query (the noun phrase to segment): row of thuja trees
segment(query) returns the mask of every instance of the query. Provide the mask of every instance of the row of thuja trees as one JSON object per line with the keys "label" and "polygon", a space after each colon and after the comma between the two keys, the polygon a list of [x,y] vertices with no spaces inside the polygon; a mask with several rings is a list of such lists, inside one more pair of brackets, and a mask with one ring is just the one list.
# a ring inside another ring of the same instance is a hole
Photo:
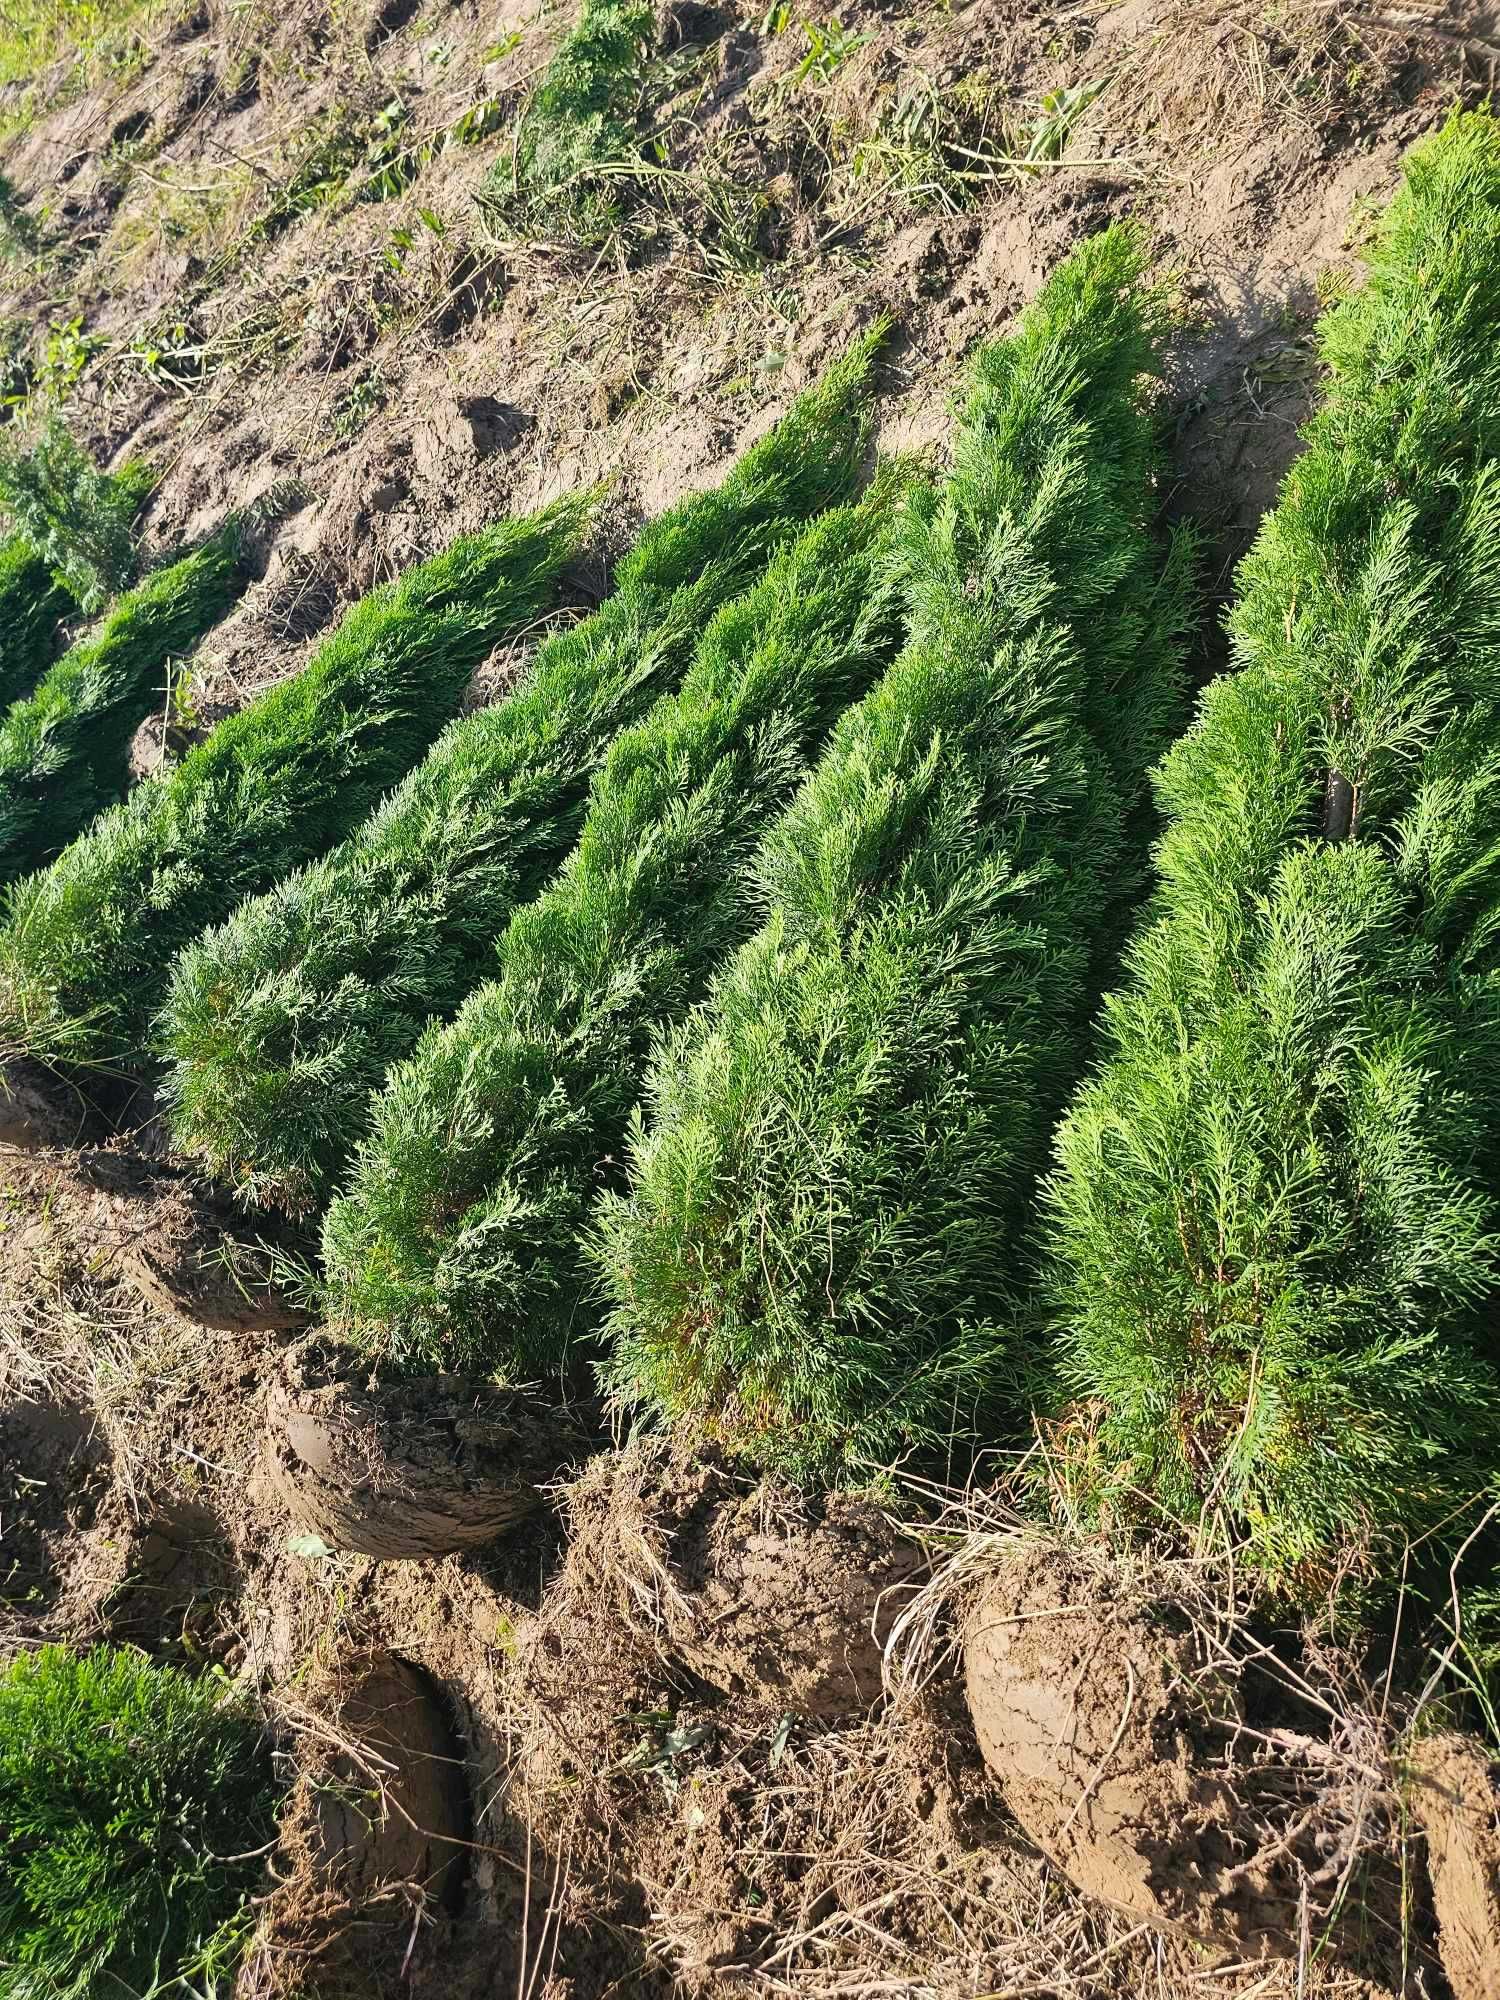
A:
{"label": "row of thuja trees", "polygon": [[[1500,127],[1464,116],[1415,151],[1359,293],[1325,316],[1323,408],[1237,582],[1232,661],[1183,731],[1193,545],[1158,529],[1157,392],[1168,314],[1130,231],[1110,229],[1071,255],[1010,337],[980,355],[945,479],[889,464],[862,486],[875,338],[852,350],[713,491],[647,529],[601,608],[548,637],[519,689],[487,710],[458,713],[472,668],[551,607],[592,496],[471,536],[358,606],[302,669],[8,890],[0,936],[0,1031],[6,1052],[89,1073],[150,1065],[181,1143],[251,1201],[322,1217],[329,1317],[385,1369],[458,1368],[564,1386],[592,1369],[616,1403],[811,1481],[861,1480],[896,1455],[1047,1436],[1043,1458],[1070,1511],[1218,1521],[1275,1581],[1300,1587],[1374,1536],[1456,1527],[1496,1474],[1497,1379],[1485,1332],[1497,1281],[1500,1069]],[[235,1957],[277,1798],[252,1714],[230,1688],[126,1655],[43,1651],[0,1674],[0,1993],[207,1980]],[[28,544],[0,560],[0,588],[36,596],[35,633],[56,619],[60,571]],[[56,797],[85,798],[91,730],[57,733]],[[37,765],[0,773],[0,829],[52,795]],[[133,598],[86,645],[145,627]]]}
{"label": "row of thuja trees", "polygon": [[1082,244],[1007,338],[979,356],[946,478],[885,465],[861,491],[876,333],[840,361],[724,481],[645,530],[600,609],[547,637],[516,692],[459,716],[472,667],[546,608],[589,516],[589,496],[464,541],[358,607],[306,666],[10,890],[0,940],[0,1033],[9,1052],[82,1069],[152,1065],[179,1143],[247,1198],[322,1221],[327,1316],[382,1365],[560,1382],[593,1371],[616,1402],[812,1480],[860,1478],[901,1453],[1026,1440],[1039,1416],[1069,1506],[1223,1518],[1279,1578],[1368,1534],[1448,1519],[1492,1474],[1493,1375],[1482,1332],[1494,1281],[1494,719],[1500,498],[1500,136],[1474,114],[1419,146],[1372,250],[1369,285],[1324,316],[1324,406],[1238,581],[1231,670],[1208,689],[1184,735],[1192,543],[1159,530],[1158,384],[1169,315],[1128,229]]}

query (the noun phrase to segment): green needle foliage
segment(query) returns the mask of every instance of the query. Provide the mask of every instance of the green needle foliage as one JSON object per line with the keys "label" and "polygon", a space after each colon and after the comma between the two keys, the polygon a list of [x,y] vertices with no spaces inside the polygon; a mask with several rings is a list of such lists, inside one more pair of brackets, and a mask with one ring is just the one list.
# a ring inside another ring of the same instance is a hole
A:
{"label": "green needle foliage", "polygon": [[630,1190],[603,1197],[596,1249],[614,1305],[606,1380],[617,1394],[807,1477],[948,1436],[995,1367],[997,1335],[983,1322],[1014,1294],[1050,1125],[1083,1064],[1087,1015],[1119,907],[1145,872],[1144,843],[1133,835],[1149,768],[1176,716],[1187,564],[1160,565],[1150,532],[1155,454],[1150,390],[1164,314],[1133,234],[1116,228],[1088,242],[1058,270],[1013,337],[981,354],[947,488],[908,507],[900,562],[910,630],[903,656],[844,718],[804,790],[767,837],[759,863],[770,919],[723,971],[707,1004],[669,1039],[654,1069],[648,1119],[633,1131]]}
{"label": "green needle foliage", "polygon": [[614,593],[593,616],[543,643],[528,682],[508,699],[455,723],[410,777],[348,841],[236,914],[185,954],[174,975],[161,1032],[171,1066],[165,1085],[176,1139],[254,1201],[310,1208],[323,1198],[368,1123],[370,1097],[391,1065],[410,1054],[430,1017],[448,1017],[489,968],[496,938],[516,904],[533,896],[575,843],[591,780],[613,737],[682,677],[709,617],[763,569],[771,552],[810,518],[853,491],[866,443],[872,336],[833,367],[715,491],[684,503],[649,528],[619,566]]}
{"label": "green needle foliage", "polygon": [[84,612],[97,612],[135,575],[137,564],[131,525],[154,480],[145,466],[132,463],[115,476],[99,473],[55,414],[29,447],[0,447],[0,509],[50,567],[57,581]]}
{"label": "green needle foliage", "polygon": [[603,241],[619,219],[619,170],[639,162],[638,116],[644,61],[655,39],[654,9],[646,0],[584,0],[578,25],[562,44],[523,114],[513,158],[498,162],[478,191],[479,209],[499,227],[581,243]]}
{"label": "green needle foliage", "polygon": [[[52,454],[73,464],[73,477],[51,493],[34,466],[25,482],[12,475],[9,493],[21,500],[14,510],[29,526],[0,543],[0,708],[6,707],[31,690],[51,660],[59,621],[96,600],[93,587],[78,593],[79,572],[94,573],[78,534],[78,522],[96,522],[102,513],[110,539],[123,534],[126,546],[112,565],[122,583],[135,561],[129,525],[151,488],[152,476],[144,466],[133,462],[118,473],[101,479],[63,431],[63,445]],[[0,510],[7,507],[7,493],[0,479]],[[0,453],[0,475],[13,460]]]}
{"label": "green needle foliage", "polygon": [[1331,380],[1306,445],[1240,574],[1231,627],[1237,669],[1207,690],[1196,724],[1163,765],[1160,891],[1106,1015],[1107,1058],[1062,1127],[1051,1206],[1052,1290],[1065,1384],[1083,1399],[1060,1429],[1062,1471],[1084,1504],[1144,1494],[1178,1520],[1219,1519],[1272,1571],[1288,1578],[1380,1528],[1418,1527],[1459,1504],[1497,1464],[1492,1317],[1497,1268],[1495,1103],[1500,1093],[1500,839],[1500,127],[1481,114],[1458,118],[1416,150],[1374,246],[1368,287],[1324,316],[1320,343]]}
{"label": "green needle foliage", "polygon": [[681,1015],[705,986],[711,969],[753,926],[740,878],[767,823],[789,800],[838,713],[865,690],[896,645],[895,597],[879,585],[891,514],[890,482],[882,481],[863,504],[824,515],[775,560],[763,580],[713,619],[682,687],[617,738],[595,781],[578,845],[552,886],[512,918],[498,945],[498,975],[472,994],[452,1023],[429,1031],[413,1059],[396,1070],[376,1105],[374,1130],[357,1157],[349,1195],[334,1203],[325,1226],[325,1260],[334,1304],[385,1357],[439,1368],[535,1374],[562,1362],[588,1280],[578,1241],[606,1158],[622,1143],[656,1026]]}
{"label": "green needle foliage", "polygon": [[105,1993],[147,1995],[186,1981],[183,1991],[204,1991],[206,1975],[230,1973],[247,1929],[243,1907],[263,1868],[252,1856],[274,1834],[276,1795],[258,1718],[219,1674],[195,1680],[128,1650],[100,1647],[83,1656],[49,1645],[13,1661],[0,1677],[0,2000],[92,2000]]}
{"label": "green needle foliage", "polygon": [[67,590],[55,581],[49,564],[23,535],[15,535],[0,544],[0,709],[7,707],[33,687],[49,661],[58,624],[76,607]]}
{"label": "green needle foliage", "polygon": [[418,760],[456,710],[475,669],[498,642],[545,611],[589,514],[587,496],[469,536],[358,603],[304,668],[223,722],[170,773],[141,787],[11,898],[0,940],[0,1037],[40,1058],[100,1065],[135,1060],[164,993],[175,954],[246,895],[260,891],[346,834]]}
{"label": "green needle foliage", "polygon": [[156,572],[119,598],[95,633],[77,643],[46,672],[30,696],[14,704],[0,722],[0,882],[11,882],[48,862],[105,806],[126,789],[130,741],[145,714],[164,690],[169,659],[190,652],[205,632],[229,607],[240,588],[238,523],[231,521],[193,554]]}

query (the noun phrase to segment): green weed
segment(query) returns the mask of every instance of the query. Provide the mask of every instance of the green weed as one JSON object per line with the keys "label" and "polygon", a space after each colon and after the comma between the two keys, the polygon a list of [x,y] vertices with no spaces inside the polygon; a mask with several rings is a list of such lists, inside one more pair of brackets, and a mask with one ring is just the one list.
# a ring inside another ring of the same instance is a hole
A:
{"label": "green weed", "polygon": [[638,122],[646,64],[655,39],[654,10],[647,0],[584,0],[579,23],[562,44],[523,113],[512,158],[496,165],[476,197],[485,219],[498,231],[592,243],[608,235],[618,223],[623,182],[641,162],[641,137]]}

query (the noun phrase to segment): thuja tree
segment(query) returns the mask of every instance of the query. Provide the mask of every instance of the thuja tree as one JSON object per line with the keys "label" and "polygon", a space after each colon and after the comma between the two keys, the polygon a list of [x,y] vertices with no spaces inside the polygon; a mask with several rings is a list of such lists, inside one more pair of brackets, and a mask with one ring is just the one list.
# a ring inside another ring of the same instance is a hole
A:
{"label": "thuja tree", "polygon": [[766,824],[789,799],[837,714],[864,691],[893,650],[899,625],[893,593],[882,587],[892,508],[891,482],[883,480],[861,506],[837,509],[813,524],[772,564],[763,581],[716,615],[682,687],[616,740],[594,784],[578,845],[553,884],[512,918],[499,943],[494,975],[394,1073],[376,1104],[373,1132],[357,1156],[348,1193],[331,1207],[323,1236],[331,1306],[366,1342],[398,1361],[528,1376],[560,1365],[589,1287],[579,1241],[591,1198],[624,1136],[655,1027],[684,1013],[717,961],[754,926],[740,877]]}
{"label": "thuja tree", "polygon": [[134,463],[112,476],[99,472],[55,414],[27,446],[0,445],[0,509],[42,558],[79,609],[97,613],[137,572],[132,522],[153,481],[150,472]]}
{"label": "thuja tree", "polygon": [[1329,386],[1299,459],[1239,576],[1231,623],[1235,670],[1208,690],[1196,723],[1161,769],[1160,890],[1106,1016],[1107,1057],[1061,1128],[1050,1218],[1057,1339],[1065,1382],[1079,1400],[1060,1429],[1058,1468],[1078,1498],[1128,1505],[1139,1494],[1188,1523],[1215,1514],[1271,1568],[1288,1575],[1378,1526],[1418,1525],[1456,1505],[1496,1460],[1491,1318],[1496,1273],[1496,1144],[1488,1131],[1500,1082],[1495,960],[1500,883],[1500,473],[1500,129],[1473,115],[1417,148],[1374,244],[1368,286],[1324,316],[1319,337]]}
{"label": "thuja tree", "polygon": [[233,602],[241,586],[239,527],[233,520],[190,556],[160,569],[118,599],[97,630],[74,645],[46,672],[30,696],[13,704],[0,723],[0,881],[12,881],[49,861],[105,806],[125,791],[130,742],[145,714],[163,697],[170,660],[190,651]]}
{"label": "thuja tree", "polygon": [[1151,386],[1162,313],[1132,234],[1114,229],[1088,242],[1059,269],[1012,337],[981,353],[946,488],[908,508],[900,559],[910,636],[900,659],[843,719],[804,789],[767,838],[758,865],[770,917],[719,976],[708,1003],[665,1044],[631,1148],[630,1185],[601,1204],[597,1251],[613,1302],[606,1379],[617,1394],[802,1475],[822,1475],[948,1434],[986,1381],[998,1343],[985,1322],[1014,1292],[1050,1123],[1080,1069],[1102,944],[1145,867],[1132,823],[1177,704],[1184,563],[1163,564],[1148,527],[1156,496]]}
{"label": "thuja tree", "polygon": [[561,45],[521,117],[514,154],[498,163],[478,190],[480,210],[498,225],[580,241],[599,241],[618,219],[620,173],[639,161],[638,117],[644,62],[655,38],[654,8],[645,0],[584,0],[579,21]]}
{"label": "thuja tree", "polygon": [[215,1977],[230,1976],[248,1929],[245,1906],[263,1867],[259,1857],[275,1828],[276,1791],[258,1717],[218,1674],[195,1680],[129,1650],[102,1647],[83,1655],[52,1646],[16,1658],[0,1676],[0,1995],[9,2000],[90,2000],[103,1993],[140,1994],[213,1990]]}
{"label": "thuja tree", "polygon": [[587,500],[568,500],[460,540],[356,604],[305,667],[224,721],[171,772],[142,786],[11,897],[0,934],[0,1043],[44,1059],[108,1065],[138,1057],[177,951],[249,893],[260,891],[343,836],[420,757],[456,712],[475,669],[499,641],[521,629],[548,607],[589,512]]}
{"label": "thuja tree", "polygon": [[54,636],[62,619],[76,607],[68,591],[55,580],[50,566],[24,536],[17,534],[0,543],[0,707],[7,707],[32,687],[51,658]]}
{"label": "thuja tree", "polygon": [[[0,511],[9,511],[27,524],[0,543],[0,708],[30,691],[52,659],[59,621],[93,603],[100,590],[105,596],[135,563],[129,527],[153,480],[145,466],[132,463],[108,478],[97,474],[69,439],[66,445],[76,463],[74,480],[62,483],[61,495],[28,489],[19,506],[20,484],[12,473],[9,510],[2,476],[0,480]],[[124,537],[106,578],[91,568],[78,540],[78,522],[93,522],[102,510],[112,539]],[[89,504],[64,506],[63,500],[81,498]]]}
{"label": "thuja tree", "polygon": [[322,1200],[366,1124],[370,1096],[392,1064],[410,1053],[431,1016],[448,1016],[486,973],[496,938],[515,905],[533,895],[574,845],[591,778],[614,736],[682,677],[708,618],[762,570],[771,552],[812,516],[852,492],[866,445],[871,340],[864,341],[830,371],[713,491],[684,503],[649,527],[619,565],[613,593],[594,615],[545,641],[521,690],[455,724],[404,784],[348,840],[197,943],[177,966],[164,1014],[165,1088],[177,1140],[253,1200],[308,1208]]}

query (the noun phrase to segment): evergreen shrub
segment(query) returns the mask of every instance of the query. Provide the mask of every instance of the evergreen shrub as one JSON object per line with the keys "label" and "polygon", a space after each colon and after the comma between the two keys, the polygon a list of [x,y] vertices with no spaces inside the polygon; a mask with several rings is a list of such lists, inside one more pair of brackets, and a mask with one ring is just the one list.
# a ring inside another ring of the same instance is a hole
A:
{"label": "evergreen shrub", "polygon": [[238,525],[231,521],[191,555],[157,570],[118,599],[95,631],[72,646],[42,677],[31,694],[13,705],[0,721],[0,882],[12,882],[49,862],[105,806],[126,790],[130,742],[146,713],[163,697],[169,660],[191,651],[205,632],[231,606],[240,586]]}
{"label": "evergreen shrub", "polygon": [[594,783],[578,844],[552,885],[513,916],[500,940],[492,977],[389,1078],[345,1195],[330,1208],[323,1239],[331,1305],[385,1360],[524,1377],[560,1366],[589,1286],[579,1242],[591,1199],[624,1135],[655,1028],[685,1012],[717,963],[754,925],[741,876],[767,823],[788,801],[839,712],[866,689],[894,648],[899,625],[892,593],[879,588],[892,511],[891,480],[882,480],[864,503],[825,514],[774,561],[763,580],[713,618],[682,686],[616,739]]}
{"label": "evergreen shrub", "polygon": [[1234,668],[1206,692],[1195,724],[1162,766],[1159,889],[1105,1017],[1105,1057],[1062,1126],[1050,1204],[1050,1298],[1065,1385],[1076,1399],[1058,1430],[1057,1474],[1076,1505],[1155,1508],[1193,1528],[1214,1521],[1279,1578],[1320,1577],[1371,1534],[1433,1525],[1496,1471],[1497,1389],[1493,1360],[1500,1066],[1500,127],[1481,113],[1457,118],[1410,153],[1403,186],[1373,241],[1368,285],[1325,315],[1319,332],[1328,390],[1274,509],[1240,571],[1231,622]]}
{"label": "evergreen shrub", "polygon": [[1050,1125],[1085,1060],[1087,1018],[1123,905],[1146,872],[1139,822],[1148,768],[1176,718],[1187,565],[1183,548],[1164,566],[1149,527],[1156,503],[1154,385],[1164,305],[1142,279],[1142,250],[1130,232],[1114,228],[1084,244],[1055,274],[1012,337],[981,353],[947,486],[908,507],[899,561],[910,630],[902,657],[842,720],[802,792],[767,837],[758,865],[769,917],[721,974],[706,1004],[665,1042],[632,1140],[629,1188],[603,1196],[595,1248],[612,1303],[604,1378],[616,1395],[802,1477],[825,1477],[949,1437],[1013,1359],[991,1322],[1017,1294]]}
{"label": "evergreen shrub", "polygon": [[303,668],[221,723],[170,772],[141,785],[43,873],[13,892],[0,933],[0,1040],[42,1058],[106,1065],[139,1059],[176,953],[247,894],[260,891],[346,833],[420,757],[458,707],[474,672],[499,640],[525,627],[547,608],[588,515],[588,500],[570,500],[467,537],[358,602]]}
{"label": "evergreen shrub", "polygon": [[275,1830],[276,1792],[257,1716],[219,1674],[196,1679],[128,1650],[101,1646],[83,1655],[47,1646],[16,1658],[0,1674],[0,2000],[95,2000],[103,1994],[203,1993],[231,1974],[248,1928],[245,1904],[264,1867],[259,1854]]}
{"label": "evergreen shrub", "polygon": [[680,680],[709,617],[763,569],[772,551],[827,506],[848,497],[858,477],[867,434],[873,337],[858,343],[739,463],[720,488],[683,503],[650,526],[618,566],[614,591],[596,613],[541,645],[528,681],[507,699],[454,723],[416,770],[351,837],[194,944],[175,969],[161,1029],[175,1139],[253,1201],[309,1210],[322,1203],[367,1123],[371,1096],[392,1064],[410,1054],[429,1018],[449,1016],[487,971],[497,937],[515,905],[533,896],[574,845],[592,777],[614,736]]}
{"label": "evergreen shrub", "polygon": [[0,445],[0,510],[49,566],[58,582],[82,611],[96,613],[135,576],[137,564],[131,525],[154,480],[142,464],[127,465],[117,475],[100,474],[55,413],[29,445]]}

